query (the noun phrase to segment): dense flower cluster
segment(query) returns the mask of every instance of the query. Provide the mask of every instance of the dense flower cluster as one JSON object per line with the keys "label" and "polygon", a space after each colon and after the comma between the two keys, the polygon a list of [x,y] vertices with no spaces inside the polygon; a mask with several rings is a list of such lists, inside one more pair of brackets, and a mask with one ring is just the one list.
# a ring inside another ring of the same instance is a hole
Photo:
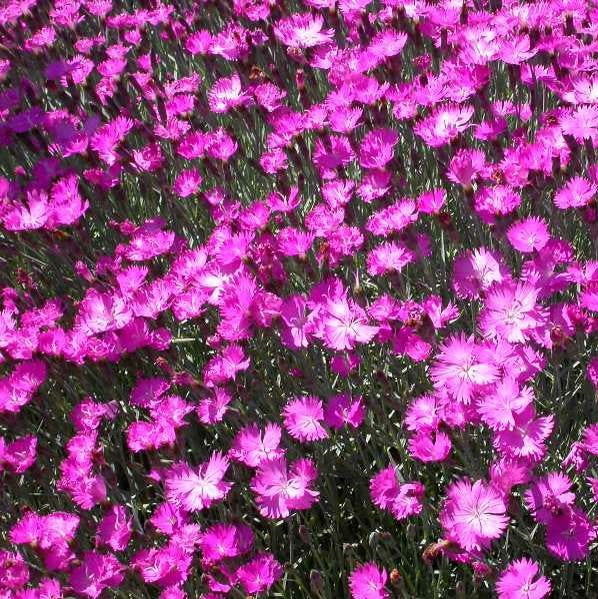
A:
{"label": "dense flower cluster", "polygon": [[[11,599],[113,596],[221,599],[227,596],[343,597],[446,596],[491,591],[503,599],[541,599],[549,594],[561,572],[567,572],[566,594],[588,596],[594,574],[589,557],[596,541],[598,427],[596,334],[598,330],[598,156],[598,6],[579,0],[520,3],[515,0],[304,0],[295,3],[260,0],[126,4],[105,0],[7,0],[0,8],[0,461],[6,499],[0,538],[0,598]],[[444,572],[438,579],[427,566],[441,556]]]}

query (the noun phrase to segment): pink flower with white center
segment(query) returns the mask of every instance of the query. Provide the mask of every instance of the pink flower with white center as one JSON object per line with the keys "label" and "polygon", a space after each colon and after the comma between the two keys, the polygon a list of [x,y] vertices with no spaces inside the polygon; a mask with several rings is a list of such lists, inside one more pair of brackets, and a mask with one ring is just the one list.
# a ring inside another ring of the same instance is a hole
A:
{"label": "pink flower with white center", "polygon": [[514,378],[508,377],[497,384],[493,391],[482,396],[478,402],[476,408],[481,418],[488,426],[494,430],[512,429],[515,425],[515,414],[521,413],[525,408],[533,402],[534,398],[533,390],[529,387],[524,387],[522,390]]}
{"label": "pink flower with white center", "polygon": [[513,414],[515,424],[512,428],[494,432],[494,445],[501,454],[508,457],[518,457],[539,460],[544,456],[546,449],[544,442],[550,435],[554,426],[554,419],[553,415],[535,418],[535,407],[531,404],[519,413]]}
{"label": "pink flower with white center", "polygon": [[283,573],[283,566],[269,553],[262,553],[237,569],[236,576],[245,592],[247,593],[254,594],[267,591],[272,585],[282,577]]}
{"label": "pink flower with white center", "polygon": [[530,217],[516,222],[507,230],[507,237],[512,246],[517,250],[523,253],[530,253],[536,250],[541,250],[547,243],[551,239],[547,224],[541,217]]}
{"label": "pink flower with white center", "polygon": [[379,569],[376,564],[370,562],[356,568],[351,574],[349,578],[349,583],[352,599],[386,599],[390,596],[386,586],[388,576],[385,569]]}
{"label": "pink flower with white center", "polygon": [[499,373],[498,368],[492,359],[492,354],[476,344],[472,336],[468,338],[462,335],[451,336],[442,344],[434,362],[431,367],[430,374],[435,388],[439,390],[445,389],[458,401],[468,405],[474,393],[480,385],[485,385],[496,381]]}
{"label": "pink flower with white center", "polygon": [[256,503],[262,516],[274,519],[287,517],[292,511],[309,509],[317,500],[319,492],[312,488],[312,483],[316,480],[318,472],[313,462],[308,459],[301,459],[294,461],[289,470],[285,457],[261,463],[251,482],[251,489],[256,495]]}
{"label": "pink flower with white center", "polygon": [[598,186],[581,176],[576,176],[569,180],[564,187],[559,190],[555,196],[554,202],[557,207],[563,210],[570,208],[580,208],[589,204],[595,196],[598,190]]}
{"label": "pink flower with white center", "polygon": [[477,480],[473,483],[467,479],[463,479],[450,485],[447,490],[447,497],[444,502],[439,518],[445,534],[446,539],[457,543],[464,549],[468,551],[485,549],[489,547],[492,541],[502,536],[509,522],[505,500],[493,486],[481,480]]}
{"label": "pink flower with white center", "polygon": [[551,585],[549,581],[545,576],[539,575],[539,567],[537,563],[525,557],[521,559],[513,561],[509,565],[501,574],[496,584],[496,588],[499,599],[542,599],[550,593],[551,589]]}
{"label": "pink flower with white center", "polygon": [[294,14],[286,18],[279,20],[274,26],[274,35],[282,44],[291,48],[308,48],[324,44],[332,40],[334,33],[333,29],[323,29],[324,19],[322,15],[310,13],[303,13],[301,14]]}
{"label": "pink flower with white center", "polygon": [[211,88],[208,93],[208,101],[211,112],[216,113],[225,113],[233,108],[249,104],[251,100],[250,96],[242,90],[242,85],[239,75],[236,71],[232,76],[218,79]]}
{"label": "pink flower with white center", "polygon": [[345,298],[339,298],[335,300],[329,299],[324,306],[320,317],[318,333],[326,345],[332,349],[339,350],[353,350],[358,343],[368,343],[378,331],[378,327],[369,325],[365,310],[352,301]]}
{"label": "pink flower with white center", "polygon": [[245,464],[250,467],[256,467],[265,461],[278,458],[283,457],[284,453],[283,449],[279,447],[281,436],[281,428],[276,424],[270,423],[265,426],[263,433],[256,424],[251,424],[244,427],[236,436],[234,440],[229,454],[231,458]]}
{"label": "pink flower with white center", "polygon": [[197,468],[193,468],[185,463],[177,463],[168,470],[165,476],[165,492],[167,500],[188,511],[200,511],[223,499],[228,493],[232,487],[232,483],[223,480],[224,476],[229,465],[228,459],[219,452],[214,452],[208,461],[203,463]]}
{"label": "pink flower with white center", "polygon": [[203,180],[201,175],[197,169],[187,169],[180,172],[177,176],[173,186],[173,190],[179,197],[186,198],[197,193]]}
{"label": "pink flower with white center", "polygon": [[328,437],[328,433],[321,423],[324,419],[322,401],[318,398],[314,396],[307,396],[294,399],[287,403],[283,410],[284,422],[285,427],[292,437],[302,442],[320,440]]}
{"label": "pink flower with white center", "polygon": [[367,265],[367,273],[373,276],[382,275],[394,271],[400,273],[405,266],[413,261],[415,257],[414,253],[402,243],[393,241],[385,243],[375,248],[368,253],[366,261]]}
{"label": "pink flower with white center", "polygon": [[414,126],[414,132],[423,139],[425,143],[431,147],[439,147],[451,141],[468,128],[468,124],[474,113],[474,107],[467,105],[447,104],[438,107],[428,116]]}
{"label": "pink flower with white center", "polygon": [[532,285],[526,283],[507,281],[502,283],[495,284],[487,294],[484,307],[480,316],[480,328],[485,337],[495,339],[503,339],[511,343],[524,343],[532,337],[537,329],[547,325],[548,321],[548,311],[541,306],[537,305],[538,289]]}

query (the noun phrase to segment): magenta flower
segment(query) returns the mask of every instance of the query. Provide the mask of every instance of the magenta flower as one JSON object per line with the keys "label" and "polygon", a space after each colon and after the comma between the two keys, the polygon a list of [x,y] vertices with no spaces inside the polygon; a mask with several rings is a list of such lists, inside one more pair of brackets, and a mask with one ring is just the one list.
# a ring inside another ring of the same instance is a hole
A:
{"label": "magenta flower", "polygon": [[520,387],[514,378],[508,377],[499,382],[493,391],[481,397],[476,407],[481,418],[488,426],[494,430],[499,430],[512,429],[516,426],[515,415],[519,414],[533,402],[534,398],[533,390],[529,387]]}
{"label": "magenta flower", "polygon": [[387,242],[375,248],[368,253],[367,258],[367,273],[373,276],[382,275],[392,271],[395,271],[400,273],[405,266],[414,260],[415,256],[413,252],[404,245],[399,242]]}
{"label": "magenta flower", "polygon": [[453,288],[458,297],[463,298],[476,299],[494,283],[503,281],[508,278],[510,274],[501,257],[497,252],[490,251],[483,247],[479,247],[473,251],[469,250],[457,257],[453,265]]}
{"label": "magenta flower", "polygon": [[394,147],[398,141],[398,135],[393,129],[377,129],[367,133],[361,143],[359,153],[359,163],[363,168],[382,169],[392,160],[394,153]]}
{"label": "magenta flower", "polygon": [[322,425],[324,419],[324,415],[322,401],[318,398],[314,396],[306,396],[290,400],[283,409],[284,423],[286,429],[292,437],[302,442],[320,440],[328,437],[328,433]]}
{"label": "magenta flower", "polygon": [[339,350],[353,350],[358,343],[367,343],[373,338],[379,327],[368,325],[365,311],[352,301],[344,298],[339,298],[335,300],[329,299],[322,310],[319,323],[321,328],[319,333],[326,345],[332,349]]}
{"label": "magenta flower", "polygon": [[550,236],[546,222],[542,219],[538,217],[529,217],[513,224],[507,231],[507,237],[512,246],[517,250],[523,253],[530,253],[536,250],[540,250],[550,241]]}
{"label": "magenta flower", "polygon": [[439,147],[451,141],[468,128],[468,124],[474,113],[474,107],[467,105],[446,104],[439,106],[428,116],[414,126],[414,132],[423,139],[425,143],[431,147]]}
{"label": "magenta flower", "polygon": [[507,507],[504,499],[492,486],[480,480],[472,483],[465,478],[450,485],[447,490],[447,495],[440,516],[440,521],[447,539],[456,542],[467,551],[483,549],[489,547],[492,541],[502,536],[508,524],[509,520],[506,514]]}
{"label": "magenta flower", "polygon": [[107,511],[98,525],[96,533],[96,541],[97,545],[104,545],[109,547],[114,551],[122,551],[126,548],[132,535],[132,520],[124,506],[118,505],[114,505]]}
{"label": "magenta flower", "polygon": [[452,446],[451,440],[447,433],[440,431],[431,431],[425,432],[421,431],[409,439],[408,448],[410,455],[414,458],[425,463],[430,462],[437,462],[444,461],[449,456]]}
{"label": "magenta flower", "polygon": [[182,171],[178,174],[173,186],[173,190],[179,197],[186,198],[197,193],[202,182],[202,178],[198,170],[194,169],[187,169]]}
{"label": "magenta flower", "polygon": [[211,88],[208,93],[208,99],[210,110],[215,113],[224,113],[236,107],[246,105],[251,101],[247,93],[242,91],[242,85],[239,75],[236,71],[232,76],[218,79]]}
{"label": "magenta flower", "polygon": [[252,594],[264,592],[270,589],[283,575],[283,566],[269,553],[262,553],[237,569],[236,576],[245,592]]}
{"label": "magenta flower", "polygon": [[546,536],[545,541],[548,551],[563,561],[580,561],[588,556],[590,543],[594,541],[596,537],[595,527],[587,515],[580,508],[572,507],[553,517],[546,523]]}
{"label": "magenta flower", "polygon": [[496,589],[498,593],[499,599],[541,599],[547,596],[551,590],[551,585],[548,579],[543,575],[538,576],[539,571],[539,567],[537,563],[525,557],[521,559],[513,561],[509,565],[501,574],[496,584]]}
{"label": "magenta flower", "polygon": [[376,564],[370,562],[356,568],[351,574],[349,578],[349,586],[351,593],[353,599],[386,599],[390,596],[386,586],[388,575],[384,569],[379,569]]}
{"label": "magenta flower", "polygon": [[294,462],[288,470],[286,458],[281,458],[264,462],[258,466],[257,472],[251,482],[251,488],[256,495],[256,503],[261,515],[268,518],[286,518],[292,511],[309,509],[317,500],[319,493],[311,487],[317,476],[317,470],[313,462],[308,459],[300,459]]}
{"label": "magenta flower", "polygon": [[494,445],[501,454],[508,457],[518,457],[539,460],[544,456],[546,449],[544,443],[552,432],[554,425],[554,417],[550,415],[536,418],[534,406],[530,404],[519,413],[514,414],[515,426],[511,429],[496,431],[494,435]]}
{"label": "magenta flower", "polygon": [[485,305],[480,316],[480,328],[484,336],[495,339],[504,339],[511,343],[524,343],[532,338],[536,331],[547,324],[548,313],[545,309],[537,305],[538,289],[530,284],[509,281],[502,283],[497,283],[488,291],[485,301]]}
{"label": "magenta flower", "polygon": [[546,475],[534,481],[530,487],[525,493],[524,500],[526,506],[538,522],[546,523],[550,521],[553,516],[560,514],[575,503],[575,495],[571,490],[572,482],[566,474],[559,472],[551,472]]}
{"label": "magenta flower", "polygon": [[233,442],[229,455],[232,459],[239,461],[250,467],[258,467],[262,462],[283,457],[284,451],[279,447],[281,436],[281,429],[277,424],[267,423],[262,433],[257,425],[251,424],[244,427],[236,436]]}
{"label": "magenta flower", "polygon": [[598,190],[597,185],[580,176],[576,176],[569,180],[564,187],[557,192],[554,198],[554,202],[557,207],[563,210],[570,208],[580,208],[590,203]]}
{"label": "magenta flower", "polygon": [[467,338],[463,335],[450,337],[442,344],[430,372],[434,386],[438,389],[445,389],[454,396],[457,401],[469,404],[475,390],[481,385],[485,385],[494,382],[498,377],[498,369],[493,360],[492,355],[474,342],[473,337]]}
{"label": "magenta flower", "polygon": [[291,48],[308,48],[327,43],[332,39],[334,32],[329,29],[323,29],[324,21],[323,17],[317,14],[307,13],[300,14],[298,13],[278,21],[274,26],[274,36],[283,44]]}
{"label": "magenta flower", "polygon": [[199,541],[199,545],[202,555],[202,564],[207,565],[214,564],[226,558],[236,557],[247,553],[252,547],[254,540],[254,536],[250,527],[245,524],[231,524],[219,523],[211,526],[202,533]]}
{"label": "magenta flower", "polygon": [[222,500],[229,493],[233,483],[222,481],[229,465],[228,459],[218,452],[214,452],[208,461],[203,463],[197,468],[193,468],[185,463],[178,463],[174,465],[165,473],[165,492],[167,500],[179,506],[188,511],[198,511],[211,507],[212,504]]}
{"label": "magenta flower", "polygon": [[83,563],[79,566],[73,569],[70,573],[69,581],[71,586],[76,593],[95,599],[107,588],[115,588],[121,585],[124,578],[123,572],[124,568],[120,562],[111,554],[105,554],[89,551],[84,554]]}
{"label": "magenta flower", "polygon": [[399,484],[394,467],[389,466],[376,474],[370,481],[370,495],[374,504],[384,510],[388,510],[398,521],[420,513],[423,509],[422,500],[425,490],[423,485],[419,482]]}
{"label": "magenta flower", "polygon": [[324,420],[327,425],[335,429],[340,429],[347,425],[357,429],[362,424],[365,417],[366,409],[363,403],[363,399],[360,395],[353,398],[347,394],[343,393],[330,397],[324,408]]}

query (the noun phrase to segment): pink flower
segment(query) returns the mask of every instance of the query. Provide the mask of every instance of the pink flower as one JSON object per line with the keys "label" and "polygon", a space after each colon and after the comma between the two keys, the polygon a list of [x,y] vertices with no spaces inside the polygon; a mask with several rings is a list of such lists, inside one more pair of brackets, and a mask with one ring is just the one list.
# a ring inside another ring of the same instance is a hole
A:
{"label": "pink flower", "polygon": [[491,359],[491,355],[473,341],[473,337],[468,338],[462,335],[449,337],[442,345],[430,372],[434,386],[438,389],[445,389],[454,396],[457,401],[469,404],[473,394],[479,385],[484,385],[494,382],[498,377],[498,369]]}
{"label": "pink flower", "polygon": [[313,324],[310,324],[309,312],[306,299],[300,295],[292,295],[285,300],[281,306],[280,313],[282,323],[281,330],[281,340],[284,345],[292,349],[299,349],[303,347],[308,347],[309,343],[308,337],[310,332],[313,328]]}
{"label": "pink flower", "polygon": [[70,585],[76,593],[95,599],[107,588],[116,588],[121,584],[124,578],[123,572],[124,568],[116,558],[111,554],[105,554],[89,551],[84,554],[83,563],[71,571],[69,579]]}
{"label": "pink flower", "polygon": [[335,300],[329,299],[322,310],[320,323],[321,329],[321,335],[326,345],[332,349],[339,350],[353,350],[358,343],[367,343],[373,338],[379,327],[368,325],[365,311],[351,300],[344,298],[339,298]]}
{"label": "pink flower", "polygon": [[186,198],[197,193],[202,182],[202,178],[201,175],[197,169],[187,169],[180,172],[177,176],[173,186],[174,193],[183,198]]}
{"label": "pink flower", "polygon": [[114,505],[107,511],[98,525],[96,533],[96,541],[97,545],[104,545],[109,547],[114,551],[123,551],[127,546],[132,534],[132,520],[124,506],[118,505]]}
{"label": "pink flower", "polygon": [[330,397],[324,409],[324,420],[326,424],[332,428],[339,429],[343,428],[346,424],[354,428],[358,428],[363,422],[366,410],[361,396],[357,396],[353,399],[349,394],[343,393]]}
{"label": "pink flower", "polygon": [[488,426],[494,430],[498,430],[511,429],[515,427],[515,415],[521,413],[526,407],[532,403],[534,399],[533,390],[529,387],[520,388],[520,387],[514,378],[509,377],[499,382],[493,391],[482,396],[477,405],[477,410],[481,418]]}
{"label": "pink flower", "polygon": [[367,258],[367,273],[373,276],[385,274],[392,271],[401,272],[406,265],[413,261],[415,257],[414,253],[403,244],[399,242],[387,242],[375,248],[368,253]]}
{"label": "pink flower", "polygon": [[251,424],[244,427],[236,436],[234,440],[229,454],[232,459],[239,461],[250,467],[256,467],[265,461],[282,457],[285,453],[279,446],[281,435],[281,429],[277,424],[269,423],[265,426],[263,434],[256,424]]}
{"label": "pink flower", "polygon": [[225,415],[228,410],[228,406],[232,400],[231,396],[224,388],[216,387],[211,390],[211,394],[207,397],[203,398],[199,403],[196,410],[200,422],[206,425],[212,425],[223,420]]}
{"label": "pink flower", "polygon": [[539,290],[531,284],[507,281],[493,286],[487,294],[484,308],[480,316],[480,329],[486,337],[497,339],[504,339],[511,343],[524,343],[532,338],[536,330],[547,324],[548,316],[547,310],[536,304]]}
{"label": "pink flower", "polygon": [[596,537],[595,527],[586,514],[576,507],[572,507],[553,517],[547,522],[545,543],[549,552],[564,561],[578,561],[586,558],[589,552],[589,545]]}
{"label": "pink flower", "polygon": [[528,458],[539,460],[544,456],[546,449],[544,442],[550,435],[554,426],[554,419],[552,415],[536,418],[533,404],[526,406],[521,413],[514,414],[515,426],[511,429],[496,431],[494,435],[494,445],[504,456]]}
{"label": "pink flower", "polygon": [[203,463],[197,468],[193,468],[185,463],[177,463],[168,470],[165,476],[165,492],[167,500],[179,506],[188,511],[199,511],[210,507],[214,503],[222,500],[230,490],[233,484],[222,480],[229,465],[228,459],[218,452],[214,452],[208,461]]}
{"label": "pink flower", "polygon": [[450,162],[447,174],[447,178],[451,181],[458,184],[467,189],[471,189],[471,184],[485,168],[486,160],[484,153],[480,150],[476,149],[460,149],[455,154]]}
{"label": "pink flower", "polygon": [[384,510],[388,510],[398,521],[420,513],[423,509],[422,500],[425,490],[423,485],[419,482],[399,484],[394,467],[389,466],[376,474],[370,481],[370,495],[374,504]]}
{"label": "pink flower", "polygon": [[496,589],[500,599],[541,599],[549,594],[551,590],[551,585],[548,579],[544,575],[537,576],[539,571],[539,567],[537,563],[525,557],[521,559],[513,561],[509,565],[501,574],[496,584]]}
{"label": "pink flower", "polygon": [[540,250],[550,241],[550,236],[546,222],[542,219],[538,217],[529,217],[513,224],[507,231],[507,237],[512,246],[517,250],[523,253],[530,253],[536,250]]}
{"label": "pink flower", "polygon": [[361,143],[359,153],[359,162],[362,167],[374,169],[382,169],[393,159],[394,151],[394,147],[398,141],[398,134],[393,129],[376,129],[367,133]]}
{"label": "pink flower", "polygon": [[590,203],[598,190],[598,186],[584,178],[580,176],[576,176],[569,180],[564,187],[559,190],[555,196],[554,202],[557,207],[563,210],[570,208],[580,208]]}
{"label": "pink flower", "polygon": [[7,598],[13,598],[12,590],[16,590],[22,587],[28,582],[30,574],[29,569],[23,557],[17,552],[11,552],[4,550],[0,550],[0,584],[6,593]]}
{"label": "pink flower", "polygon": [[171,542],[167,545],[159,548],[144,549],[135,554],[131,560],[131,567],[140,571],[142,577],[145,582],[155,584],[161,587],[167,587],[182,584],[187,579],[193,556],[193,552],[188,550],[178,543]]}
{"label": "pink flower", "polygon": [[332,38],[334,33],[332,29],[323,30],[324,20],[323,16],[318,14],[306,13],[301,14],[297,13],[278,21],[274,26],[274,36],[283,44],[292,48],[308,48],[320,45],[329,42]]}
{"label": "pink flower", "polygon": [[530,487],[525,493],[524,498],[524,503],[538,522],[547,523],[555,516],[565,511],[575,503],[575,495],[571,490],[572,482],[566,474],[559,472],[551,472],[534,481]]}
{"label": "pink flower", "polygon": [[37,438],[33,435],[27,435],[3,446],[5,441],[0,437],[0,471],[4,465],[12,472],[20,474],[29,469],[35,462],[37,454]]}
{"label": "pink flower", "polygon": [[199,544],[202,555],[202,563],[205,565],[214,564],[226,558],[236,557],[248,552],[252,547],[254,540],[254,536],[250,527],[245,524],[229,524],[219,523],[211,526],[202,533],[200,539]]}
{"label": "pink flower", "polygon": [[483,549],[489,547],[492,541],[500,537],[507,527],[509,520],[506,515],[507,507],[503,498],[492,486],[478,479],[472,484],[468,479],[463,479],[448,486],[446,498],[439,517],[447,539],[456,542],[467,551]]}
{"label": "pink flower", "polygon": [[431,147],[439,147],[451,141],[463,131],[467,130],[468,124],[474,113],[474,107],[467,105],[446,104],[439,106],[432,111],[432,113],[414,126],[414,132],[423,139],[425,143]]}
{"label": "pink flower", "polygon": [[230,109],[248,104],[251,100],[247,93],[242,91],[241,79],[236,71],[232,76],[218,79],[208,92],[208,99],[210,110],[215,113],[224,113],[229,111]]}
{"label": "pink flower", "polygon": [[246,593],[254,594],[268,591],[274,583],[278,581],[283,575],[283,566],[269,553],[262,553],[237,569],[236,575],[242,587]]}
{"label": "pink flower", "polygon": [[294,462],[289,471],[285,457],[261,463],[251,482],[251,489],[256,495],[256,503],[261,515],[268,518],[286,518],[292,511],[309,509],[317,500],[319,493],[310,486],[317,477],[317,470],[313,462],[308,459],[300,459]]}
{"label": "pink flower", "polygon": [[370,562],[356,568],[351,574],[349,578],[349,587],[353,599],[386,599],[390,596],[386,586],[388,578],[386,570],[378,568],[376,564]]}
{"label": "pink flower", "polygon": [[448,434],[442,431],[431,431],[427,432],[420,432],[409,439],[408,446],[409,452],[412,457],[423,462],[437,462],[444,461],[449,455],[452,447],[452,443]]}
{"label": "pink flower", "polygon": [[292,437],[302,442],[320,440],[328,437],[328,433],[325,428],[321,424],[324,418],[322,402],[320,399],[314,396],[307,396],[294,399],[287,403],[283,410],[284,422],[285,427]]}
{"label": "pink flower", "polygon": [[497,252],[490,251],[483,247],[472,250],[468,250],[456,258],[453,265],[453,288],[458,297],[463,299],[467,298],[472,299],[478,298],[482,292],[487,290],[494,282],[500,282],[509,277],[510,274],[501,257]]}

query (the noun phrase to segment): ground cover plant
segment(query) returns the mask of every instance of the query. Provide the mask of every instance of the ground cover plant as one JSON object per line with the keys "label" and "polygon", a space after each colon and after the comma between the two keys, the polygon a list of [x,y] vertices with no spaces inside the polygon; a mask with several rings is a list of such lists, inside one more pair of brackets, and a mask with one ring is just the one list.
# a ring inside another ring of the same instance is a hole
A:
{"label": "ground cover plant", "polygon": [[5,0],[0,7],[0,599],[268,597],[338,599],[485,597],[508,599],[598,596],[596,503],[598,499],[598,213],[598,7],[586,0],[551,0],[538,2],[385,0],[209,0],[203,1]]}

